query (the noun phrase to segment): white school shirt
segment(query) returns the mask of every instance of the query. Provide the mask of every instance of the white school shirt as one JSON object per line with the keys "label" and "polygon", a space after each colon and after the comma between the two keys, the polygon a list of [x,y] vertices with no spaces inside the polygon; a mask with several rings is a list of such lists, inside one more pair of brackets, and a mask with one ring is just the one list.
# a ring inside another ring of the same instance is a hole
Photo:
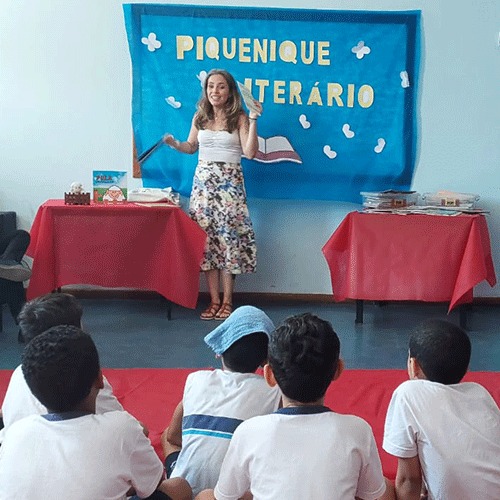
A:
{"label": "white school shirt", "polygon": [[446,385],[426,380],[410,380],[402,383],[395,391],[389,405],[385,425],[383,449],[396,457],[411,458],[418,455],[430,500],[500,500],[500,411],[494,400],[485,388],[476,383],[466,382],[450,385]]}
{"label": "white school shirt", "polygon": [[0,499],[5,500],[34,499],[73,500],[110,500],[125,499],[127,492],[132,485],[140,497],[147,497],[154,492],[163,475],[163,465],[137,420],[125,411],[113,411],[100,415],[92,414],[66,420],[50,421],[40,415],[32,415],[16,422],[7,431],[0,450]]}
{"label": "white school shirt", "polygon": [[280,389],[269,387],[262,376],[251,373],[240,373],[217,369],[212,371],[202,370],[190,374],[186,381],[183,398],[182,448],[171,477],[184,477],[192,487],[194,496],[206,488],[214,488],[218,478],[222,462],[235,428],[243,421],[251,417],[271,413],[278,408],[281,397]]}
{"label": "white school shirt", "polygon": [[294,408],[282,409],[271,415],[252,418],[241,424],[235,432],[222,466],[220,476],[215,489],[215,497],[219,500],[236,500],[249,490],[255,500],[345,500],[359,497],[368,500],[378,499],[386,490],[380,459],[372,431],[368,423],[359,417],[324,411],[324,407],[308,407],[316,409],[322,409],[322,413],[302,414],[288,414],[287,410],[298,410]]}
{"label": "white school shirt", "polygon": [[[8,427],[18,420],[27,416],[35,414],[47,414],[47,408],[38,401],[29,388],[25,380],[21,364],[13,372],[5,396],[2,406],[2,412],[4,424],[4,428],[0,432],[0,443],[2,442],[6,431]],[[103,377],[104,387],[99,392],[96,401],[96,413],[100,414],[116,410],[123,410],[122,406],[114,395],[111,386],[105,377]]]}

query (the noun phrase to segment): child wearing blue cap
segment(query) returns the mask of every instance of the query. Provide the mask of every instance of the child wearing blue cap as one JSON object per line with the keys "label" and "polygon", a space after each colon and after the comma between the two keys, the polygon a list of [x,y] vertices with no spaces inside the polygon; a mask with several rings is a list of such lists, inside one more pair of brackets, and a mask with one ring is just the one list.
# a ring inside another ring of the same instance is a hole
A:
{"label": "child wearing blue cap", "polygon": [[169,426],[162,435],[162,440],[167,476],[184,478],[189,482],[195,495],[203,489],[215,487],[223,460],[234,431],[240,423],[251,417],[272,413],[278,408],[282,395],[277,387],[270,388],[262,377],[254,372],[267,361],[268,342],[275,325],[262,310],[252,306],[242,306],[234,311],[231,316],[205,337],[204,341],[222,360],[222,369],[202,370],[190,374],[186,381],[183,398],[174,412]]}

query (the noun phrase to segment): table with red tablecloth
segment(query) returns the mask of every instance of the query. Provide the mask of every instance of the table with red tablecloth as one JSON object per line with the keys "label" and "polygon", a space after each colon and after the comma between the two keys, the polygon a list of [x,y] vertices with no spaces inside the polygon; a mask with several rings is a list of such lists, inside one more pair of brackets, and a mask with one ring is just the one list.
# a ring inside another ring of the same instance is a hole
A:
{"label": "table with red tablecloth", "polygon": [[474,286],[485,280],[493,287],[496,281],[487,223],[484,215],[436,215],[351,212],[344,219],[322,249],[330,270],[334,300],[341,301],[348,299],[382,301],[410,301],[449,302],[449,312],[457,305],[472,302]]}
{"label": "table with red tablecloth", "polygon": [[162,204],[138,204],[130,203],[114,204],[92,203],[88,205],[65,205],[64,200],[49,200],[39,207],[30,232],[31,242],[26,254],[33,258],[32,273],[27,293],[28,299],[47,293],[66,285],[83,284],[113,288],[117,287],[156,291],[169,300],[185,307],[195,308],[199,291],[200,266],[206,241],[206,233],[177,206]]}

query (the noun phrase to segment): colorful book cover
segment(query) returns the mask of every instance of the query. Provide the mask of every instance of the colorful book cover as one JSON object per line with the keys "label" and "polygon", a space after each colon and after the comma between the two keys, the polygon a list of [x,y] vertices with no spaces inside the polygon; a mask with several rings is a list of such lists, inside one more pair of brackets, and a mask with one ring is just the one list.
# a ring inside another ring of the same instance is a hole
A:
{"label": "colorful book cover", "polygon": [[127,171],[93,170],[93,198],[94,202],[110,202],[112,203],[123,202],[127,200]]}

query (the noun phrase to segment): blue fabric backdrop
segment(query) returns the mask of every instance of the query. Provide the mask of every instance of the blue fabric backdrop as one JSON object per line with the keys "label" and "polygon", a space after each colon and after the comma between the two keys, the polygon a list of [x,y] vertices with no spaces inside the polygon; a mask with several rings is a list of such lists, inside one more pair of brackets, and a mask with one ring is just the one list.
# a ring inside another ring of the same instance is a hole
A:
{"label": "blue fabric backdrop", "polygon": [[[378,12],[277,9],[146,4],[123,5],[133,72],[132,124],[137,151],[140,155],[168,131],[181,140],[186,140],[201,91],[203,76],[212,68],[226,68],[263,103],[264,112],[258,123],[259,136],[267,141],[267,149],[278,149],[272,156],[261,154],[261,161],[243,159],[243,165],[248,196],[267,198],[329,199],[361,202],[360,191],[410,188],[415,164],[420,12]],[[143,184],[147,187],[171,187],[185,195],[189,195],[197,156],[183,155],[165,146],[158,149],[142,165]],[[289,150],[280,155],[281,147]]]}

